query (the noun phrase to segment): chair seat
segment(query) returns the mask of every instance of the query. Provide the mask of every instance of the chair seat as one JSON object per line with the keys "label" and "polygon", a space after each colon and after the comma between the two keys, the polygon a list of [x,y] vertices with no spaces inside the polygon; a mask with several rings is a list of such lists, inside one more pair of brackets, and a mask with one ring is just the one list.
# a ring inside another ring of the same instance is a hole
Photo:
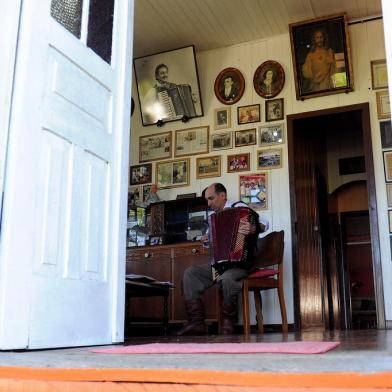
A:
{"label": "chair seat", "polygon": [[247,277],[249,279],[265,277],[268,277],[276,275],[279,273],[279,270],[275,268],[264,268],[266,269],[261,269],[255,272],[254,272]]}

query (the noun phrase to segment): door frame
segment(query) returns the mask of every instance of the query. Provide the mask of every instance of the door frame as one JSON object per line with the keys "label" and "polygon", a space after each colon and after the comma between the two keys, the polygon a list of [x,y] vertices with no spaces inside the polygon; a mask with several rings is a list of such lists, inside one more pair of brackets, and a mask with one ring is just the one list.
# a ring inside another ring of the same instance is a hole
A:
{"label": "door frame", "polygon": [[369,107],[368,103],[357,104],[289,115],[287,117],[287,142],[288,146],[289,180],[291,220],[292,244],[292,253],[294,293],[294,310],[295,324],[300,327],[299,290],[298,278],[297,239],[296,231],[297,229],[297,218],[295,188],[295,168],[294,164],[295,160],[294,151],[295,123],[296,120],[313,118],[327,115],[357,111],[361,112],[363,145],[367,177],[368,203],[371,237],[374,281],[377,315],[377,327],[384,330],[386,325],[381,259],[376,196],[374,169],[372,145],[370,120]]}

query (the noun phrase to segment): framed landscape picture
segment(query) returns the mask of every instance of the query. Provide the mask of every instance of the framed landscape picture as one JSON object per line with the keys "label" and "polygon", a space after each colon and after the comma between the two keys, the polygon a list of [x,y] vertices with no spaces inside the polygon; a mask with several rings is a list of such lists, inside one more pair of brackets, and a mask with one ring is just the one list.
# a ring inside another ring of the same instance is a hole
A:
{"label": "framed landscape picture", "polygon": [[388,90],[384,90],[382,91],[377,91],[376,93],[376,97],[377,109],[378,119],[385,119],[390,118],[391,114],[390,107],[390,101],[389,94]]}
{"label": "framed landscape picture", "polygon": [[211,150],[214,151],[227,149],[231,149],[233,145],[232,142],[232,132],[230,131],[221,131],[219,132],[215,132],[211,134]]}
{"label": "framed landscape picture", "polygon": [[174,156],[176,157],[185,156],[208,153],[209,149],[209,126],[203,126],[201,127],[197,127],[180,130],[175,130],[175,149]]}
{"label": "framed landscape picture", "polygon": [[284,141],[284,130],[283,123],[279,123],[279,124],[270,125],[266,126],[261,126],[259,127],[258,138],[258,146],[263,147],[268,145],[279,144],[283,143]]}
{"label": "framed landscape picture", "polygon": [[296,93],[297,100],[301,100],[318,96],[348,92],[353,90],[353,83],[352,68],[350,44],[346,14],[343,13],[290,24],[289,27]]}
{"label": "framed landscape picture", "polygon": [[282,166],[282,148],[275,148],[271,149],[259,150],[257,153],[257,169],[260,170],[266,170],[270,169],[281,168]]}
{"label": "framed landscape picture", "polygon": [[164,122],[203,116],[203,111],[200,92],[194,46],[186,47],[165,52],[150,55],[134,59],[134,67],[143,126],[155,124],[159,121]]}
{"label": "framed landscape picture", "polygon": [[229,173],[245,171],[249,171],[251,169],[250,164],[250,153],[243,153],[239,154],[227,155],[227,172]]}
{"label": "framed landscape picture", "polygon": [[266,210],[268,207],[268,173],[262,172],[258,173],[244,175],[240,175],[239,178],[240,201],[244,202],[251,208],[255,210]]}
{"label": "framed landscape picture", "polygon": [[212,177],[221,177],[221,155],[215,155],[217,156],[199,157],[196,160],[196,178],[198,179]]}
{"label": "framed landscape picture", "polygon": [[386,59],[381,59],[383,60],[377,60],[371,61],[372,88],[373,90],[378,89],[387,88],[388,86],[388,77],[387,70]]}
{"label": "framed landscape picture", "polygon": [[244,124],[258,122],[260,121],[260,104],[256,104],[254,105],[242,106],[237,108],[237,114],[238,124]]}
{"label": "framed landscape picture", "polygon": [[225,107],[223,108],[215,109],[214,114],[214,129],[217,129],[215,130],[230,128],[231,126],[231,112],[230,107]]}
{"label": "framed landscape picture", "polygon": [[256,127],[251,129],[235,131],[235,147],[239,147],[251,145],[255,145],[256,143]]}
{"label": "framed landscape picture", "polygon": [[190,161],[188,157],[183,159],[178,159],[169,161],[159,162],[156,163],[156,168],[155,172],[156,182],[158,189],[171,188],[185,186],[189,186],[190,174]]}
{"label": "framed landscape picture", "polygon": [[142,184],[151,183],[152,181],[152,165],[150,162],[149,164],[145,164],[137,165],[130,166],[130,185],[138,185]]}
{"label": "framed landscape picture", "polygon": [[172,131],[160,133],[144,136],[139,136],[139,162],[144,162],[157,160],[161,160],[171,158],[172,154]]}

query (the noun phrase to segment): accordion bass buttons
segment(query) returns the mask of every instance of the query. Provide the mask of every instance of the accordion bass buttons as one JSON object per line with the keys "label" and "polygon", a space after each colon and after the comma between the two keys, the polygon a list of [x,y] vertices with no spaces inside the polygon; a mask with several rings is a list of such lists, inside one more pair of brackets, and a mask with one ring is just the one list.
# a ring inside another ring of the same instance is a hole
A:
{"label": "accordion bass buttons", "polygon": [[192,254],[196,254],[200,251],[198,249],[194,248],[192,248],[191,252]]}
{"label": "accordion bass buttons", "polygon": [[145,252],[144,255],[145,258],[147,258],[151,257],[151,253],[149,252]]}

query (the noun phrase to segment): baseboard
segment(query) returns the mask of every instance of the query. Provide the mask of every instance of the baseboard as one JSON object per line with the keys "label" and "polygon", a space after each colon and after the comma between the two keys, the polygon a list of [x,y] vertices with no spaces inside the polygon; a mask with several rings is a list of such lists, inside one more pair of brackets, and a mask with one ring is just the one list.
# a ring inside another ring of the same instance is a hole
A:
{"label": "baseboard", "polygon": [[386,320],[385,323],[385,329],[392,329],[392,320]]}

